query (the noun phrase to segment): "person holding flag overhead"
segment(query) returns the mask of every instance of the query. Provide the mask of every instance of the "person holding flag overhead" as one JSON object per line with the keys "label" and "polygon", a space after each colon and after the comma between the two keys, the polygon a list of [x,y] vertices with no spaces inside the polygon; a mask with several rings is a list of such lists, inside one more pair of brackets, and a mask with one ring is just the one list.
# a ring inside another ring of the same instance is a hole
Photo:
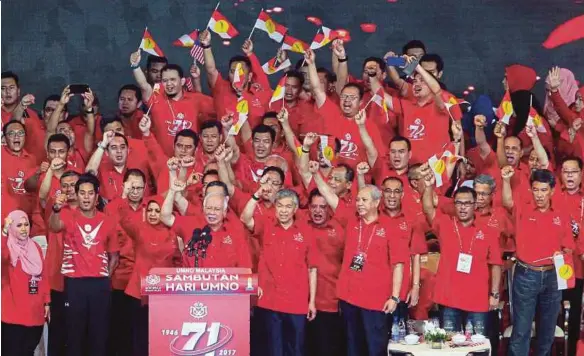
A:
{"label": "person holding flag overhead", "polygon": [[[138,50],[130,55],[130,66],[133,71],[133,75],[142,92],[142,96],[145,102],[149,99],[153,91],[153,85],[161,82],[161,69],[169,63],[162,51],[155,42],[147,28],[146,28]],[[140,67],[141,55],[142,50],[149,54],[146,67],[146,75]]]}
{"label": "person holding flag overhead", "polygon": [[[211,35],[209,31],[205,29],[200,35],[199,39],[204,50],[205,69],[207,73],[207,79],[212,91],[215,107],[218,116],[223,116],[230,111],[234,112],[240,97],[247,100],[249,110],[248,117],[249,123],[252,128],[261,122],[261,118],[271,97],[271,93],[270,84],[266,75],[263,71],[260,63],[253,51],[253,42],[249,39],[245,41],[242,50],[246,56],[236,55],[229,60],[229,68],[228,81],[223,78],[217,69],[214,56],[211,47]],[[235,84],[236,72],[238,65],[237,75],[239,78],[239,82]]]}

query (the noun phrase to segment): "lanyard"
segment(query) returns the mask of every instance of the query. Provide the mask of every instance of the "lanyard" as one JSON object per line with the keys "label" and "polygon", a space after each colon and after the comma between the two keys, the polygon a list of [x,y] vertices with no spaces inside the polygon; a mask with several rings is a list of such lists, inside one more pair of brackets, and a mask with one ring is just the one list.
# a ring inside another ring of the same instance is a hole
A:
{"label": "lanyard", "polygon": [[172,121],[176,120],[176,116],[175,116],[173,108],[169,98],[167,96],[166,100],[172,116]]}
{"label": "lanyard", "polygon": [[[462,240],[459,231],[456,221],[456,218],[453,217],[452,220],[453,220],[454,228],[458,238],[459,242],[460,249],[461,253],[463,251],[462,242]],[[469,255],[471,254],[473,245],[475,238],[472,238],[470,246],[468,253]]]}
{"label": "lanyard", "polygon": [[[361,246],[362,239],[363,221],[364,220],[360,219],[359,224],[359,229],[358,248],[358,252],[361,251],[362,251],[366,254],[367,254],[369,248],[372,241],[372,238],[376,230],[376,228],[377,227],[373,226],[373,229],[369,237],[368,244],[367,242],[367,247],[364,251],[362,250]],[[371,223],[374,224],[375,224],[375,222]]]}

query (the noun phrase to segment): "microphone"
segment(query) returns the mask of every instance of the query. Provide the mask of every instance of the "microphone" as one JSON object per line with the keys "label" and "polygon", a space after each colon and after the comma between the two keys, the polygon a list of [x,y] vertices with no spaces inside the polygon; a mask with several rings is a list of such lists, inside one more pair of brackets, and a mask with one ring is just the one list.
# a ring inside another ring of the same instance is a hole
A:
{"label": "microphone", "polygon": [[209,245],[212,241],[212,237],[210,228],[207,224],[203,229],[201,234],[200,237],[200,242],[202,253],[202,258],[206,258],[206,255],[207,249]]}
{"label": "microphone", "polygon": [[200,241],[201,237],[201,229],[197,228],[193,231],[193,232],[191,240],[189,242],[186,247],[188,256],[192,257],[196,248],[197,243]]}

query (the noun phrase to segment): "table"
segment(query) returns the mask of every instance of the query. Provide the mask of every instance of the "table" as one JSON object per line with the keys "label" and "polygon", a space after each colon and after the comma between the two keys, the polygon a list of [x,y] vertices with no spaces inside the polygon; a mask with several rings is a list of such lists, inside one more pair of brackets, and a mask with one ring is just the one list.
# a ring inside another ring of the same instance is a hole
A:
{"label": "table", "polygon": [[490,342],[488,339],[483,344],[472,347],[462,347],[450,348],[447,344],[441,349],[432,349],[430,344],[423,343],[416,345],[409,345],[398,343],[388,343],[388,355],[392,355],[392,352],[407,353],[416,356],[431,356],[435,355],[454,356],[465,356],[469,353],[474,352],[483,352],[488,351],[490,356],[491,347]]}

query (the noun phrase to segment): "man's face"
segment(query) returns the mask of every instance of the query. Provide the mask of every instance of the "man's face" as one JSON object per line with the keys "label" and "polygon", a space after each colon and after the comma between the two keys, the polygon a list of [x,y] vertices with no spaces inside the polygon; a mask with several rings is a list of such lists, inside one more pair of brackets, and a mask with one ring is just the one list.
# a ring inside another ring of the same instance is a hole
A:
{"label": "man's face", "polygon": [[366,89],[370,89],[370,82],[369,77],[376,77],[382,84],[384,80],[386,75],[382,70],[380,66],[377,62],[373,61],[365,62],[362,75],[363,83]]}
{"label": "man's face", "polygon": [[278,142],[279,140],[283,135],[283,131],[281,126],[277,118],[269,117],[268,117],[263,120],[263,124],[264,124],[270,127],[275,131],[276,135],[275,134],[276,140],[274,141]]}
{"label": "man's face", "polygon": [[504,147],[506,159],[508,164],[514,167],[518,165],[522,154],[521,141],[516,137],[507,137],[504,142]]}
{"label": "man's face", "polygon": [[118,121],[113,121],[115,122],[108,123],[104,128],[104,132],[112,131],[115,133],[122,134],[120,135],[125,135],[124,129],[122,124]]}
{"label": "man's face", "polygon": [[443,71],[438,71],[437,63],[433,61],[425,61],[420,63],[420,64],[425,70],[431,74],[436,78],[440,79],[443,75]]}
{"label": "man's face", "polygon": [[61,178],[60,183],[62,193],[66,195],[67,202],[71,203],[76,201],[77,200],[77,196],[75,192],[75,185],[77,182],[79,178],[78,176],[66,176],[68,177]]}
{"label": "man's face", "polygon": [[148,204],[146,211],[146,218],[148,223],[152,225],[156,225],[160,223],[161,209],[161,208],[159,204],[155,202],[152,202]]}
{"label": "man's face", "polygon": [[265,186],[267,189],[261,192],[261,198],[266,201],[272,201],[276,193],[281,189],[283,185],[283,181],[281,179],[279,174],[272,171],[268,171],[270,172],[263,174],[268,176],[269,184],[268,182]]}
{"label": "man's face", "polygon": [[167,96],[171,98],[174,97],[182,92],[182,87],[184,84],[184,78],[180,78],[178,71],[174,70],[166,70],[161,75],[162,79],[161,80],[164,85],[165,92]]}
{"label": "man's face", "polygon": [[9,150],[15,153],[18,153],[22,151],[26,140],[26,136],[24,127],[19,123],[13,123],[8,126],[6,132],[5,139]]}
{"label": "man's face", "polygon": [[354,117],[359,111],[361,102],[361,98],[359,96],[359,90],[354,87],[347,87],[342,90],[340,97],[340,107],[342,112],[344,116],[349,117]]}
{"label": "man's face", "polygon": [[308,71],[308,67],[306,66],[304,66],[300,68],[299,67],[298,72],[302,74],[304,78],[304,83],[302,87],[303,90],[309,92],[311,91],[310,83],[309,78]]}
{"label": "man's face", "polygon": [[65,135],[69,139],[71,147],[75,147],[76,138],[75,133],[73,129],[69,123],[65,122],[61,122],[57,125],[56,132]]}
{"label": "man's face", "polygon": [[430,96],[431,95],[431,91],[429,87],[425,81],[423,79],[420,74],[416,74],[414,77],[413,84],[413,94],[415,98],[420,99],[424,99]]}
{"label": "man's face", "polygon": [[378,200],[374,200],[372,196],[372,192],[371,188],[367,187],[360,190],[356,199],[356,206],[358,215],[361,217],[365,216],[378,208],[380,201]]}
{"label": "man's face", "polygon": [[175,157],[179,158],[183,158],[189,156],[194,156],[195,148],[195,144],[194,140],[190,137],[178,136],[177,140],[174,146],[174,153]]}
{"label": "man's face", "polygon": [[540,169],[546,169],[540,162],[537,154],[534,149],[530,153],[528,163],[528,165],[531,170]]}
{"label": "man's face", "polygon": [[390,151],[389,153],[390,163],[394,170],[402,170],[408,167],[411,156],[411,151],[408,150],[407,142],[403,141],[395,141],[390,144]]}
{"label": "man's face", "polygon": [[327,77],[327,74],[323,72],[318,72],[319,81],[322,88],[326,91],[328,91],[331,85]]}
{"label": "man's face", "polygon": [[206,193],[204,194],[208,194],[208,192],[206,190],[207,187],[209,183],[217,181],[219,181],[219,177],[217,175],[213,174],[207,174],[209,175],[205,175],[202,181],[203,188],[202,191]]}
{"label": "man's face", "polygon": [[314,196],[311,201],[309,205],[309,209],[310,217],[311,221],[316,225],[321,225],[327,222],[329,213],[328,206],[324,197],[320,196]]}
{"label": "man's face", "polygon": [[77,194],[77,198],[79,203],[80,210],[85,211],[89,211],[93,210],[96,206],[97,198],[97,193],[94,188],[93,184],[89,183],[84,183],[79,186],[79,190]]}
{"label": "man's face", "polygon": [[285,224],[289,223],[293,220],[295,212],[296,212],[298,207],[293,198],[289,197],[285,197],[287,198],[282,198],[275,202],[276,214],[278,220],[281,224]]}
{"label": "man's face", "polygon": [[225,215],[225,197],[222,195],[212,195],[207,197],[205,201],[203,209],[207,223],[211,226],[215,226],[222,223],[224,219]]}
{"label": "man's face", "polygon": [[488,207],[491,206],[492,200],[492,191],[490,185],[488,184],[475,183],[474,185],[474,189],[477,194],[477,202],[476,207],[480,209],[483,209]]}
{"label": "man's face", "polygon": [[127,90],[122,90],[118,99],[118,109],[122,115],[131,115],[137,110],[140,103],[137,98],[135,90],[131,90],[125,89]]}
{"label": "man's face", "polygon": [[253,146],[255,157],[257,159],[264,159],[270,155],[272,151],[273,142],[270,133],[257,133],[254,135],[252,144]]}
{"label": "man's face", "polygon": [[5,78],[1,80],[1,97],[4,105],[12,105],[16,104],[19,99],[20,95],[20,89],[13,78]]}
{"label": "man's face", "polygon": [[554,190],[551,188],[549,183],[538,182],[536,181],[532,183],[531,188],[532,192],[537,208],[543,209],[547,209],[550,205],[552,195]]}
{"label": "man's face", "polygon": [[161,75],[162,68],[163,68],[167,65],[164,63],[159,63],[152,63],[149,70],[147,71],[150,83],[160,83],[162,78]]}
{"label": "man's face", "polygon": [[471,221],[474,217],[474,212],[476,203],[471,193],[457,193],[454,198],[455,210],[456,214],[459,220],[464,223]]}
{"label": "man's face", "polygon": [[143,200],[144,196],[145,187],[145,183],[141,176],[129,175],[127,181],[130,187],[130,190],[128,196],[128,200],[133,203],[139,203]]}
{"label": "man's face", "polygon": [[212,154],[218,147],[221,141],[222,137],[216,126],[215,126],[202,130],[200,137],[203,149],[206,154]]}
{"label": "man's face", "polygon": [[[47,121],[56,109],[60,101],[50,100],[48,101],[47,101],[42,113],[42,117],[45,122]],[[61,114],[61,116],[58,120],[58,122],[65,120],[67,112],[64,109]]]}
{"label": "man's face", "polygon": [[299,94],[301,90],[300,80],[298,78],[294,77],[287,77],[285,84],[285,91],[284,100],[287,102],[296,102],[298,98]]}
{"label": "man's face", "polygon": [[332,169],[328,179],[328,184],[334,191],[337,196],[341,196],[346,193],[351,187],[351,183],[346,178],[347,171],[345,167],[336,167]]}
{"label": "man's face", "polygon": [[563,163],[562,166],[561,176],[563,185],[568,191],[572,191],[576,190],[580,187],[582,180],[582,171],[579,167],[577,161],[573,160],[568,160]]}
{"label": "man's face", "polygon": [[385,182],[382,187],[383,191],[383,195],[384,203],[385,208],[391,211],[399,211],[401,208],[401,202],[404,195],[403,186],[399,181],[390,179]]}
{"label": "man's face", "polygon": [[237,68],[237,64],[240,63],[244,74],[239,78],[242,82],[242,86],[245,88],[248,84],[250,80],[250,69],[245,62],[232,62],[230,66],[229,75],[228,73],[229,77],[230,83],[233,83],[234,78],[236,69]]}
{"label": "man's face", "polygon": [[409,56],[413,56],[417,59],[419,60],[425,53],[424,49],[420,48],[409,48],[406,52],[405,54]]}
{"label": "man's face", "polygon": [[67,145],[63,142],[51,142],[48,146],[47,151],[49,163],[55,158],[59,158],[66,162],[68,153],[67,150]]}
{"label": "man's face", "polygon": [[125,141],[122,137],[115,136],[112,140],[107,148],[107,153],[113,165],[117,167],[123,166],[127,163],[128,151],[128,147]]}

